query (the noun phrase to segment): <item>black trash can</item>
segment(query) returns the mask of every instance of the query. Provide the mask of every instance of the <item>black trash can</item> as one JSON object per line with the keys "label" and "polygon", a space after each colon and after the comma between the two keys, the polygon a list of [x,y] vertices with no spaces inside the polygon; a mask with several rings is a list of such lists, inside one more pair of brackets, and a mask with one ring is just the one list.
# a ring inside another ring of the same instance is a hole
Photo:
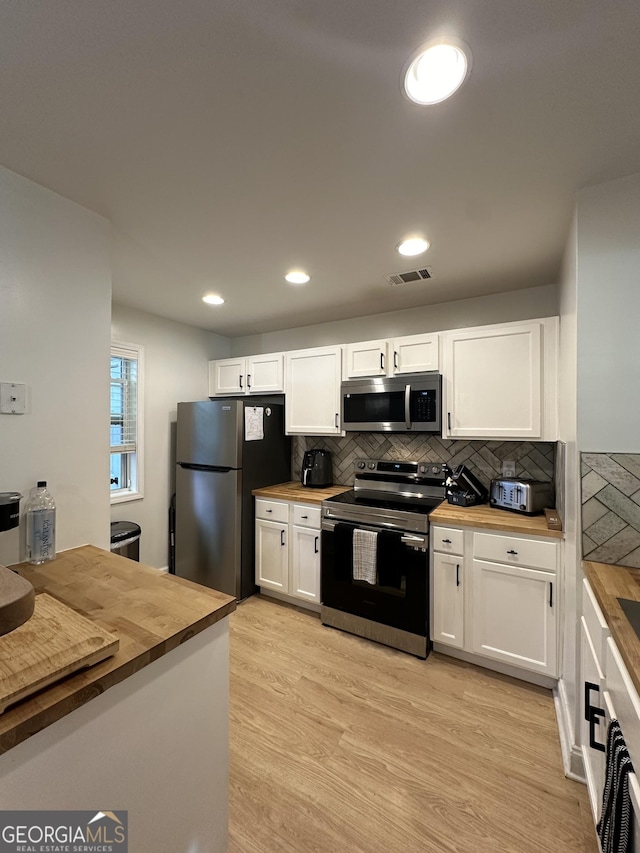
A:
{"label": "black trash can", "polygon": [[141,528],[138,524],[128,521],[117,521],[111,523],[110,551],[132,560],[139,561],[139,543],[141,532]]}

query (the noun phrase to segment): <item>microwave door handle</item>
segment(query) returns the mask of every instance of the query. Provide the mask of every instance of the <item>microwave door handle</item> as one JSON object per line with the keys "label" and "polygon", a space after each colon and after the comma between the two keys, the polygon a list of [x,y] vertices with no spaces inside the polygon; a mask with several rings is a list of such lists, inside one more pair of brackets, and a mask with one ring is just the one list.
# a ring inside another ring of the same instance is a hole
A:
{"label": "microwave door handle", "polygon": [[411,430],[410,409],[410,401],[411,387],[408,383],[405,387],[405,425],[407,430]]}

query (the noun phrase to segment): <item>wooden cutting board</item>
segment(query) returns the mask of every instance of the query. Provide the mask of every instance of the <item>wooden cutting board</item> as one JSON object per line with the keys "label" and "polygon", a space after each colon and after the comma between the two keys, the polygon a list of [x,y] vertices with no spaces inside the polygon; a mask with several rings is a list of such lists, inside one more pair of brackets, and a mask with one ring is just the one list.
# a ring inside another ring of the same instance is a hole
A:
{"label": "wooden cutting board", "polygon": [[36,595],[34,614],[28,621],[10,633],[0,637],[0,713],[4,712],[8,706],[36,692],[81,668],[95,664],[116,653],[119,646],[118,637],[108,632],[86,617],[78,613],[46,593]]}

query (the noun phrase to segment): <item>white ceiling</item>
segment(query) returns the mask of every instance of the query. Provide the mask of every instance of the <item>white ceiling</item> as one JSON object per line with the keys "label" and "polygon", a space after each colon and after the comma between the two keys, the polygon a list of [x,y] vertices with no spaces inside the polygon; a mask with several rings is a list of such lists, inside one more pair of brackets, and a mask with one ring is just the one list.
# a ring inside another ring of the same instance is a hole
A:
{"label": "white ceiling", "polygon": [[[111,219],[114,227],[114,300],[233,337],[556,282],[578,188],[640,170],[640,3],[636,0],[247,0],[18,0],[0,5],[0,163]],[[452,100],[422,108],[403,98],[400,81],[403,64],[424,41],[445,34],[468,43],[474,59],[471,77]],[[433,246],[417,261],[402,259],[393,248],[406,233],[423,230]],[[430,264],[433,280],[391,289],[383,276]],[[294,265],[307,268],[313,280],[303,288],[285,284],[283,274]],[[220,309],[203,305],[200,297],[209,290],[221,293],[227,301]]]}

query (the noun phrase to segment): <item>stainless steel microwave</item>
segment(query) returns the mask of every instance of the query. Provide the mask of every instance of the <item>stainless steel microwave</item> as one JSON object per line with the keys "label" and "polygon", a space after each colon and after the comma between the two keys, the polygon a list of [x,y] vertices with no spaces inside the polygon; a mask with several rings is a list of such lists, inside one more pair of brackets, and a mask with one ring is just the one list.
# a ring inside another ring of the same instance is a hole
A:
{"label": "stainless steel microwave", "polygon": [[342,383],[342,426],[345,431],[400,432],[441,432],[441,376],[438,372],[420,373],[400,376],[350,380]]}

